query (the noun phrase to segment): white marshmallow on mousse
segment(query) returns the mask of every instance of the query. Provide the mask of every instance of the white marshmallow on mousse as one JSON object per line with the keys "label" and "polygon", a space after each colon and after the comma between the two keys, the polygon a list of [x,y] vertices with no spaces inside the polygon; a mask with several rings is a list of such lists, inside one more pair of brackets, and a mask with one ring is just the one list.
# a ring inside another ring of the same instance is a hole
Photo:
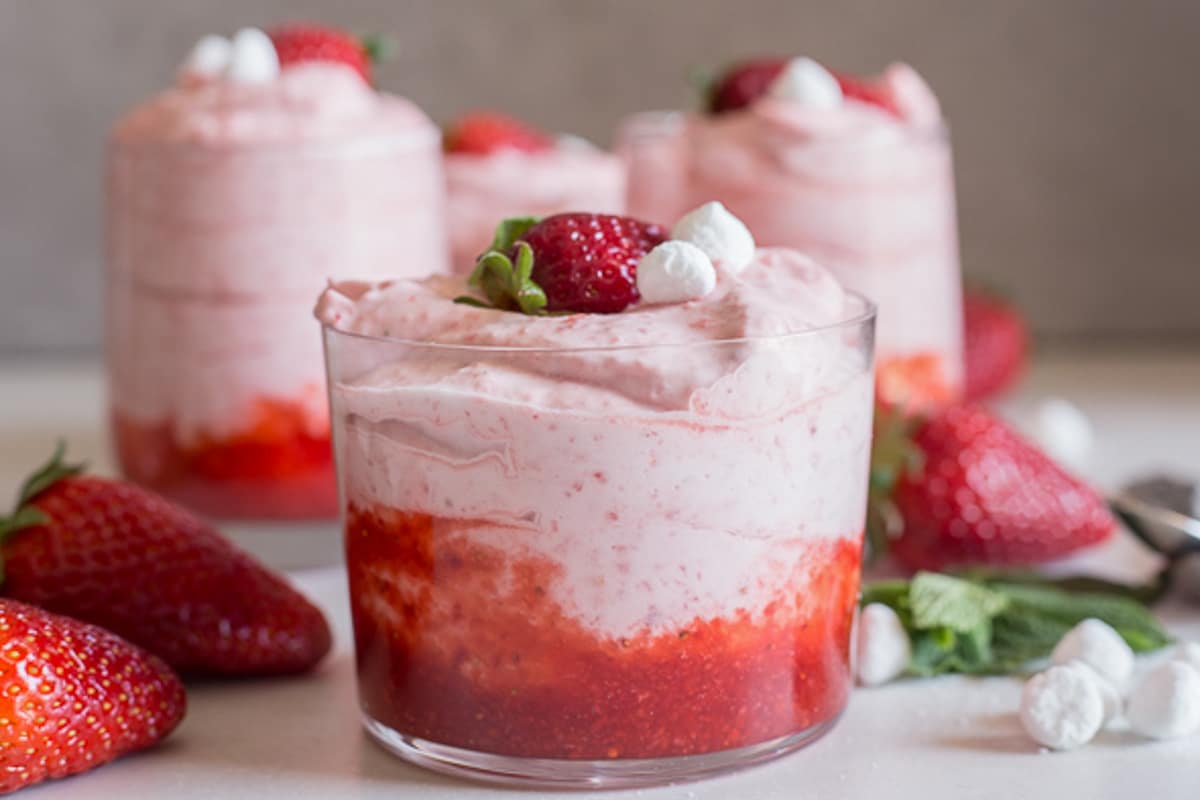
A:
{"label": "white marshmallow on mousse", "polygon": [[218,35],[209,35],[200,39],[193,48],[181,67],[181,71],[184,75],[201,78],[215,78],[223,74],[227,68],[232,58],[233,47],[232,43],[228,38]]}
{"label": "white marshmallow on mousse", "polygon": [[678,220],[670,231],[671,239],[688,242],[694,245],[704,252],[713,263],[733,274],[738,274],[753,260],[756,250],[756,243],[748,227],[722,204],[714,201],[705,204],[687,213]]}
{"label": "white marshmallow on mousse", "polygon": [[1019,718],[1026,732],[1040,745],[1056,750],[1073,750],[1089,742],[1101,728],[1105,720],[1105,702],[1097,680],[1075,666],[1063,664],[1051,667],[1029,679],[1023,690],[1020,703]]}
{"label": "white marshmallow on mousse", "polygon": [[807,108],[822,109],[833,109],[842,105],[844,96],[838,81],[828,70],[812,59],[805,57],[798,57],[791,60],[767,89],[768,96],[790,102]]}
{"label": "white marshmallow on mousse", "polygon": [[225,79],[237,83],[268,83],[277,78],[280,72],[280,63],[273,43],[267,34],[257,28],[246,28],[239,31],[233,38],[230,58],[224,73]]}
{"label": "white marshmallow on mousse", "polygon": [[1151,670],[1130,694],[1127,711],[1130,728],[1138,734],[1155,739],[1175,739],[1193,734],[1200,730],[1200,672],[1184,661],[1170,660]]}
{"label": "white marshmallow on mousse", "polygon": [[1051,662],[1057,666],[1076,660],[1084,662],[1110,683],[1119,691],[1126,687],[1132,674],[1134,666],[1134,652],[1115,629],[1098,619],[1090,618],[1082,621],[1064,635],[1051,653]]}
{"label": "white marshmallow on mousse", "polygon": [[910,663],[912,652],[911,643],[901,620],[893,609],[883,603],[871,603],[864,607],[859,614],[856,637],[856,675],[859,683],[864,686],[877,686],[889,682],[902,674]]}
{"label": "white marshmallow on mousse", "polygon": [[678,303],[698,299],[710,293],[716,287],[716,271],[708,255],[695,245],[685,241],[668,240],[656,246],[639,261],[637,271],[637,287],[642,301],[651,304]]}

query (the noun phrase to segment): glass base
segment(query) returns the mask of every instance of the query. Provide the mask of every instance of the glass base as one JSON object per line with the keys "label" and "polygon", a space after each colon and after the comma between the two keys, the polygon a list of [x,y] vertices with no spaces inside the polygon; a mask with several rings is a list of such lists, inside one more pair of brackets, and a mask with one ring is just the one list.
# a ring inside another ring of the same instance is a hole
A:
{"label": "glass base", "polygon": [[741,748],[688,756],[641,759],[585,760],[528,758],[489,754],[436,743],[408,736],[364,715],[363,722],[368,733],[386,749],[411,763],[437,772],[500,785],[529,788],[608,789],[634,788],[698,780],[742,769],[778,758],[816,741],[836,724],[838,717],[787,736]]}

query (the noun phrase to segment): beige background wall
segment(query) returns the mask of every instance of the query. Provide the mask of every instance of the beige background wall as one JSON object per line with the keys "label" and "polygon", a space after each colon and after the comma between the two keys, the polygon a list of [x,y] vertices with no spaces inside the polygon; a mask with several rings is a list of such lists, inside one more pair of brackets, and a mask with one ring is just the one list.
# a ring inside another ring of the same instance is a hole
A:
{"label": "beige background wall", "polygon": [[383,87],[411,96],[439,120],[480,104],[506,108],[543,125],[607,141],[615,121],[628,110],[681,105],[689,99],[683,78],[689,67],[758,52],[805,53],[848,70],[876,70],[895,57],[913,62],[939,91],[953,126],[957,156],[963,245],[967,271],[1013,291],[1045,335],[1080,338],[1167,338],[1186,343],[1200,337],[1200,4],[1181,0],[441,0],[0,0],[0,354],[25,351],[89,352],[98,347],[101,152],[105,129],[121,111],[170,80],[176,64],[199,35],[292,18],[314,18],[395,34],[400,52],[380,73]]}

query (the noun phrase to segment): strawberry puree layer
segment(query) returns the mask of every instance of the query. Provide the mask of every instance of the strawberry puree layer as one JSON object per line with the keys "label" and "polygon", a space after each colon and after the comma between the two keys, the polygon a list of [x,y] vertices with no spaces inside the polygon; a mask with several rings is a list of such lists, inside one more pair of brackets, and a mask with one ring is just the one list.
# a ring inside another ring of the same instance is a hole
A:
{"label": "strawberry puree layer", "polygon": [[335,285],[322,297],[317,316],[337,332],[413,339],[413,344],[329,333],[333,413],[347,512],[347,537],[363,699],[367,713],[404,733],[486,752],[568,758],[630,758],[710,752],[783,736],[829,719],[841,708],[849,684],[846,655],[866,491],[872,385],[862,326],[831,327],[864,311],[820,266],[789,250],[762,250],[741,275],[720,274],[715,291],[694,303],[634,308],[620,314],[534,317],[449,303],[459,287],[447,280]]}
{"label": "strawberry puree layer", "polygon": [[[108,154],[108,352],[112,411],[124,426],[169,437],[169,446],[153,450],[190,453],[201,447],[240,447],[249,431],[262,430],[262,409],[288,407],[288,414],[274,428],[298,431],[281,452],[302,450],[310,440],[328,441],[328,426],[320,342],[311,328],[311,300],[329,276],[360,277],[441,271],[448,268],[443,221],[443,188],[438,131],[421,112],[405,100],[376,93],[344,66],[312,63],[283,70],[277,79],[261,84],[185,80],[132,111],[114,128]],[[128,460],[124,468],[157,485],[166,481],[167,473],[156,479]],[[171,470],[175,479],[194,462],[183,458]],[[329,480],[327,458],[313,484]],[[264,498],[274,476],[262,474]],[[264,502],[261,514],[271,516],[270,502]],[[333,511],[325,490],[325,512]]]}
{"label": "strawberry puree layer", "polygon": [[624,209],[625,168],[618,158],[582,142],[567,140],[549,152],[531,153],[507,151],[489,155],[450,154],[445,157],[448,217],[452,262],[456,271],[467,272],[492,240],[497,223],[504,218],[519,216],[543,216],[566,211],[587,211],[601,213],[622,213]]}
{"label": "strawberry puree layer", "polygon": [[[829,268],[843,285],[863,293],[879,304],[878,351],[880,373],[901,372],[901,376],[880,384],[917,392],[916,405],[939,405],[960,395],[962,380],[961,294],[951,153],[935,98],[915,71],[898,64],[883,74],[882,85],[900,109],[898,115],[871,103],[848,99],[837,108],[806,108],[786,100],[764,98],[746,110],[710,117],[689,117],[681,134],[662,137],[659,146],[677,159],[685,208],[719,199],[749,226],[760,245],[790,247],[805,252]],[[640,176],[634,163],[630,178],[632,187],[647,181],[664,182],[668,176]],[[652,219],[677,211],[677,203],[658,213],[642,209]],[[922,385],[912,385],[917,372],[922,372]],[[888,400],[915,400],[909,395]]]}
{"label": "strawberry puree layer", "polygon": [[468,749],[513,756],[588,759],[648,758],[695,754],[738,748],[809,729],[838,715],[850,688],[847,647],[858,587],[859,536],[797,543],[773,569],[792,577],[760,607],[730,609],[727,614],[695,618],[656,633],[647,628],[619,637],[597,635],[556,602],[565,573],[554,559],[483,543],[475,531],[492,523],[352,507],[347,518],[347,552],[362,701],[367,714],[404,734]]}

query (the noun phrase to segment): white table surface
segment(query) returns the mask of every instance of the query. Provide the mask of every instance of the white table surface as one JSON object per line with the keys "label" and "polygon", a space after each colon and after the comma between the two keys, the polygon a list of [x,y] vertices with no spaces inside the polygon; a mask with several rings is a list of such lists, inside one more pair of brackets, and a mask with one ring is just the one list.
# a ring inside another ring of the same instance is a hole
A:
{"label": "white table surface", "polygon": [[[348,615],[337,530],[330,524],[288,528],[240,525],[226,532],[278,568],[291,570],[298,585],[326,610],[335,629],[336,651],[318,671],[299,679],[191,686],[187,719],[163,746],[79,777],[44,785],[21,795],[36,800],[169,797],[173,800],[264,798],[456,798],[553,797],[552,793],[505,791],[446,778],[406,765],[380,750],[360,732],[356,716]],[[625,798],[736,798],[740,800],[806,800],[810,798],[1054,798],[1142,798],[1192,800],[1200,790],[1200,739],[1148,744],[1119,731],[1106,733],[1086,749],[1066,754],[1042,754],[1022,735],[1015,714],[1020,682],[1006,678],[975,680],[951,677],[856,691],[842,721],[828,736],[806,749],[774,763],[723,778],[662,788],[597,794]],[[1028,421],[1037,401],[1051,394],[1069,398],[1087,412],[1099,433],[1095,451],[1082,471],[1106,489],[1150,469],[1200,475],[1200,353],[1100,355],[1042,357],[1018,395],[1002,405],[1018,423]],[[93,364],[0,364],[0,496],[10,496],[29,466],[47,453],[56,437],[66,437],[75,456],[86,457],[101,470],[110,469],[103,429],[103,392],[100,369]],[[1133,578],[1152,568],[1154,561],[1125,538],[1074,561],[1075,566]],[[1172,601],[1161,612],[1175,634],[1200,640],[1200,610]]]}

